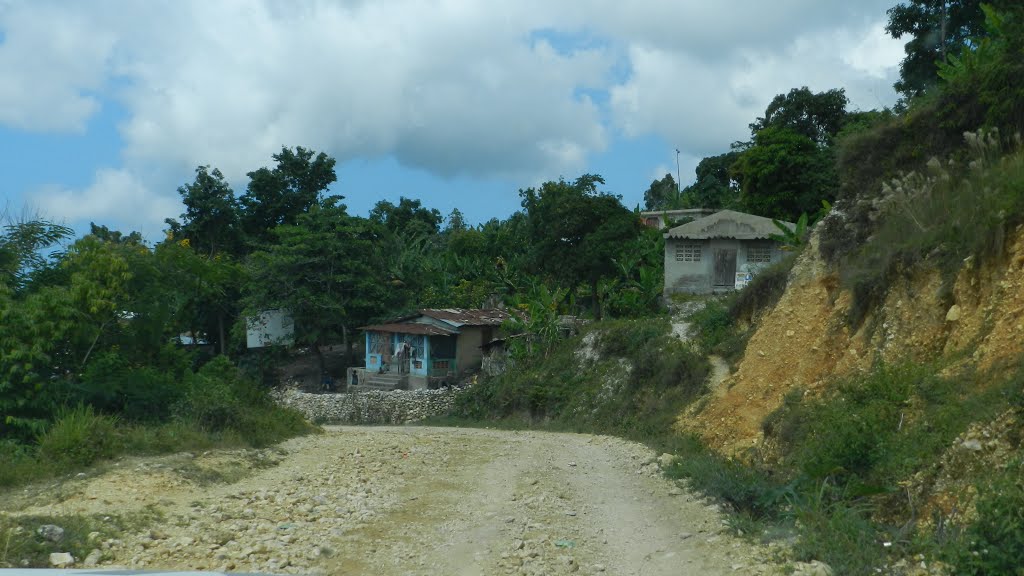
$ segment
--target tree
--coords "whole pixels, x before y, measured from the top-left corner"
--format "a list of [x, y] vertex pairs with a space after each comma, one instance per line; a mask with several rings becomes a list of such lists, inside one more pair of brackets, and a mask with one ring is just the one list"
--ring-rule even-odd
[[369, 218], [381, 224], [392, 233], [396, 233], [408, 238], [420, 236], [428, 236], [437, 234], [443, 221], [441, 214], [437, 209], [430, 209], [423, 207], [420, 200], [407, 198], [401, 197], [397, 206], [388, 201], [382, 200], [376, 203], [370, 213]]
[[737, 184], [730, 175], [729, 169], [739, 157], [740, 152], [735, 150], [727, 153], [702, 159], [696, 168], [696, 182], [683, 190], [683, 206], [688, 207], [710, 208], [714, 209], [727, 207], [735, 204], [739, 193]]
[[900, 66], [900, 80], [893, 86], [907, 99], [918, 96], [938, 82], [938, 63], [946, 60], [947, 56], [958, 54], [962, 47], [970, 45], [987, 33], [984, 26], [985, 18], [981, 6], [984, 2], [998, 9], [1012, 9], [1019, 0], [916, 0], [906, 0], [887, 10], [888, 20], [886, 30], [894, 39], [909, 37], [904, 49], [906, 55]]
[[446, 219], [446, 224], [444, 230], [445, 234], [450, 234], [462, 232], [468, 229], [468, 226], [462, 213], [458, 208], [454, 208], [449, 214]]
[[747, 212], [793, 222], [803, 212], [813, 213], [821, 204], [821, 200], [833, 201], [837, 188], [837, 180], [832, 149], [820, 147], [808, 137], [788, 129], [768, 128], [759, 132], [755, 138], [754, 145], [742, 153], [731, 169], [732, 176], [739, 182], [741, 193], [741, 205]]
[[140, 232], [133, 231], [126, 235], [120, 231], [111, 229], [104, 225], [100, 225], [90, 222], [90, 235], [94, 236], [105, 242], [109, 242], [117, 244], [144, 245], [144, 241]]
[[180, 216], [182, 223], [169, 219], [166, 221], [175, 240], [188, 239], [192, 248], [198, 252], [208, 256], [223, 252], [237, 255], [242, 247], [242, 233], [240, 219], [240, 207], [232, 189], [220, 171], [215, 168], [211, 171], [209, 166], [200, 166], [195, 169], [196, 176], [192, 183], [181, 186], [177, 190], [185, 207], [185, 212]]
[[278, 164], [272, 170], [265, 167], [248, 173], [250, 180], [245, 194], [239, 199], [242, 209], [242, 226], [251, 241], [258, 245], [273, 241], [272, 229], [280, 225], [295, 225], [300, 216], [316, 205], [329, 186], [336, 181], [335, 160], [323, 153], [319, 153], [297, 146], [294, 151], [286, 147], [272, 157]]
[[349, 333], [384, 311], [388, 297], [386, 284], [380, 270], [377, 250], [382, 232], [379, 223], [348, 215], [336, 199], [331, 198], [311, 207], [309, 211], [298, 216], [294, 225], [282, 225], [273, 230], [277, 241], [266, 250], [252, 254], [248, 262], [250, 277], [245, 300], [247, 315], [253, 316], [264, 310], [278, 308], [288, 310], [295, 322], [296, 342], [311, 346], [318, 358], [321, 370], [325, 372], [326, 368], [321, 349], [323, 345], [340, 340], [349, 346]]
[[828, 145], [845, 123], [847, 100], [844, 89], [835, 89], [815, 94], [806, 87], [794, 88], [787, 94], [778, 94], [768, 106], [763, 117], [757, 118], [750, 126], [752, 136], [756, 137], [758, 133], [767, 128], [787, 129], [804, 136], [821, 145]]
[[25, 288], [33, 275], [48, 266], [48, 261], [41, 253], [44, 249], [50, 248], [72, 235], [73, 231], [69, 228], [41, 218], [33, 218], [15, 222], [10, 222], [0, 227], [0, 285], [5, 285], [15, 292]]
[[644, 195], [645, 210], [664, 210], [679, 207], [675, 205], [679, 202], [679, 191], [677, 183], [671, 174], [666, 174], [662, 179], [653, 181]]
[[544, 182], [538, 189], [519, 190], [526, 213], [531, 246], [530, 259], [534, 269], [554, 279], [571, 290], [582, 284], [590, 285], [595, 318], [600, 318], [602, 314], [598, 285], [601, 278], [613, 274], [615, 270], [614, 258], [627, 244], [639, 235], [642, 225], [632, 212], [621, 204], [618, 197], [598, 191], [597, 185], [605, 182], [599, 175], [585, 174], [571, 183], [564, 180]]

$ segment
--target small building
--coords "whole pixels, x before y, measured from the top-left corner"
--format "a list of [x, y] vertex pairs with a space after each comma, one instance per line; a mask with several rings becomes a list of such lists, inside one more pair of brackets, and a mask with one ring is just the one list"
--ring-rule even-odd
[[[676, 293], [704, 294], [743, 288], [760, 270], [782, 259], [784, 255], [779, 242], [771, 239], [771, 235], [782, 233], [772, 219], [729, 210], [723, 210], [671, 229], [665, 235], [665, 275], [664, 292], [666, 296]], [[782, 222], [787, 227], [795, 229], [794, 223]]]
[[365, 340], [365, 367], [350, 369], [349, 384], [357, 386], [422, 389], [444, 382], [453, 382], [468, 371], [480, 368], [483, 356], [483, 346], [498, 337], [501, 324], [512, 316], [504, 310], [494, 308], [490, 309], [423, 309], [412, 315], [395, 319], [383, 324], [364, 326]]
[[271, 309], [260, 312], [257, 316], [246, 318], [247, 348], [257, 348], [277, 346], [293, 346], [295, 339], [295, 325], [288, 310]]
[[639, 212], [644, 225], [660, 229], [674, 225], [689, 222], [715, 213], [717, 209], [699, 208], [692, 208], [688, 209], [661, 210], [651, 211], [645, 211]]

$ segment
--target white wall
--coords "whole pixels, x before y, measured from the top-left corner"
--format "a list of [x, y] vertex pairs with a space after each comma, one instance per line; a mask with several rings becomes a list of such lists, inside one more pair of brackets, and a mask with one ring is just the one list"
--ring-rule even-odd
[[287, 311], [274, 309], [264, 311], [255, 317], [246, 318], [247, 330], [247, 348], [258, 348], [279, 345], [290, 346], [294, 344], [294, 321]]

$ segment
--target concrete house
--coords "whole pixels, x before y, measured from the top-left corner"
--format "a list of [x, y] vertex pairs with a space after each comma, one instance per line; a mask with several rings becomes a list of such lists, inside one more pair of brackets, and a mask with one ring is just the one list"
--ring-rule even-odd
[[468, 370], [480, 368], [483, 355], [482, 346], [496, 338], [502, 323], [512, 316], [502, 309], [423, 309], [412, 315], [392, 320], [388, 323], [364, 326], [365, 340], [365, 368], [350, 368], [348, 376], [351, 391], [362, 388], [385, 389], [403, 388], [425, 389], [441, 383], [454, 381]]
[[[782, 233], [771, 219], [729, 210], [723, 210], [671, 229], [665, 235], [665, 275], [664, 292], [666, 296], [676, 293], [705, 294], [715, 292], [741, 289], [762, 269], [782, 259], [784, 254], [779, 243], [771, 239], [769, 235]], [[791, 229], [795, 229], [795, 223], [782, 222]]]

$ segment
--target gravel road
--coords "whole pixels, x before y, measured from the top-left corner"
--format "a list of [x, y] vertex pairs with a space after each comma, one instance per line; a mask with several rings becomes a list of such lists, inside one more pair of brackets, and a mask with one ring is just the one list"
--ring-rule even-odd
[[726, 534], [717, 508], [661, 476], [656, 456], [646, 447], [614, 438], [590, 435], [412, 427], [328, 427], [323, 434], [294, 439], [274, 449], [190, 454], [124, 461], [97, 475], [65, 483], [58, 498], [41, 493], [5, 507], [10, 514], [126, 513], [145, 510], [160, 517], [153, 525], [118, 538], [95, 533], [96, 551], [73, 567], [92, 565], [147, 569], [259, 571], [277, 573], [402, 576], [407, 575], [593, 574], [655, 576], [776, 573], [766, 560], [770, 551]]

